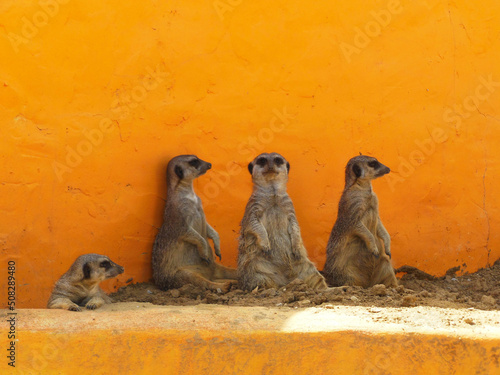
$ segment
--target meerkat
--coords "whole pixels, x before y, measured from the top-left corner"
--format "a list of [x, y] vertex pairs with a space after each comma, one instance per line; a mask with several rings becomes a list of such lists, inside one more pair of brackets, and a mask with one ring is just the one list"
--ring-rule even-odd
[[296, 216], [293, 204], [286, 190], [290, 164], [284, 157], [277, 153], [263, 153], [256, 157], [248, 166], [253, 182], [253, 192], [247, 204], [241, 226], [239, 241], [238, 270], [240, 287], [246, 290], [252, 290], [257, 287], [262, 288], [277, 288], [283, 286], [296, 279], [301, 279], [310, 287], [318, 290], [327, 288], [324, 278], [309, 259], [301, 237], [300, 229]]
[[236, 269], [223, 266], [215, 262], [213, 252], [208, 239], [213, 241], [215, 254], [221, 261], [220, 242], [218, 233], [207, 223], [200, 198], [195, 193], [193, 187], [193, 180], [204, 174], [211, 168], [211, 164], [198, 158], [194, 155], [182, 155], [174, 157], [167, 165], [167, 197], [164, 211], [163, 224], [155, 240], [153, 249], [152, 258], [153, 277], [156, 285], [163, 290], [180, 287], [189, 283], [210, 290], [225, 292], [229, 291], [231, 285], [237, 283], [237, 273]]
[[390, 172], [389, 168], [379, 162], [376, 158], [360, 155], [349, 160], [345, 170], [345, 186], [339, 203], [337, 219], [331, 232], [327, 247], [327, 257], [323, 273], [330, 286], [354, 285], [367, 288], [377, 284], [384, 284], [390, 287], [394, 287], [398, 285], [391, 262], [390, 236], [381, 221], [378, 208], [378, 199], [372, 188], [371, 181]]
[[90, 310], [94, 310], [105, 304], [113, 303], [111, 299], [99, 286], [99, 283], [106, 279], [112, 278], [124, 272], [124, 268], [110, 260], [107, 256], [92, 253], [79, 256], [68, 270], [56, 283], [49, 299], [47, 307], [50, 309], [66, 309], [72, 311], [82, 311], [81, 307], [85, 307]]

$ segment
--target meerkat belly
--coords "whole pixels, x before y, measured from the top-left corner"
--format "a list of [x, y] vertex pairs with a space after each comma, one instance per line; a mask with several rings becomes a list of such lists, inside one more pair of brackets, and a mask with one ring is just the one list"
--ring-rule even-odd
[[291, 240], [288, 231], [288, 219], [286, 214], [276, 206], [272, 206], [265, 211], [262, 218], [262, 222], [267, 232], [271, 250], [271, 256], [277, 260], [287, 261], [289, 259], [289, 255], [291, 251]]
[[376, 211], [370, 209], [369, 213], [366, 214], [363, 219], [363, 222], [367, 229], [376, 237], [377, 232], [378, 218]]

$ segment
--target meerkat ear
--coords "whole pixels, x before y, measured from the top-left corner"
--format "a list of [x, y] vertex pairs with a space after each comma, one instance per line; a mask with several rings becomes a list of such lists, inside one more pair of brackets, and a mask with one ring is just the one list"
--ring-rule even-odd
[[253, 172], [253, 168], [254, 166], [252, 162], [251, 161], [248, 165], [248, 169], [251, 175], [252, 175]]
[[290, 169], [290, 164], [288, 161], [286, 165], [287, 169], [287, 173], [289, 173]]
[[176, 167], [175, 165], [175, 170], [174, 170], [176, 174], [179, 178], [179, 179], [183, 179], [184, 174], [183, 171], [182, 167], [181, 167], [177, 165]]
[[364, 173], [363, 169], [358, 164], [354, 164], [352, 168], [353, 171], [357, 178], [362, 177]]
[[87, 263], [85, 263], [83, 267], [83, 271], [84, 279], [88, 279], [90, 278], [91, 270], [90, 265]]

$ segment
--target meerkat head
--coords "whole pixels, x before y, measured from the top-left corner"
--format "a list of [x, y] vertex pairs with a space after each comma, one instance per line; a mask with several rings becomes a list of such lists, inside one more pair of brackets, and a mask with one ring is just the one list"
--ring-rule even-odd
[[193, 155], [180, 155], [171, 159], [167, 167], [167, 179], [174, 183], [174, 186], [181, 182], [185, 182], [190, 183], [196, 178], [206, 173], [211, 168], [212, 164], [198, 158], [197, 156]]
[[346, 168], [346, 185], [349, 185], [353, 183], [357, 180], [362, 180], [369, 181], [375, 179], [384, 175], [390, 172], [390, 168], [380, 163], [376, 158], [364, 155], [360, 155], [353, 158], [348, 161]]
[[249, 171], [255, 184], [261, 186], [269, 186], [274, 185], [277, 183], [286, 183], [288, 179], [288, 175], [290, 168], [290, 163], [281, 155], [277, 153], [262, 153], [249, 163], [248, 168]]
[[115, 277], [124, 272], [124, 268], [110, 260], [107, 256], [96, 254], [85, 254], [77, 258], [72, 267], [75, 268], [75, 274], [78, 281], [87, 281], [93, 283], [97, 282], [97, 283], [110, 278]]

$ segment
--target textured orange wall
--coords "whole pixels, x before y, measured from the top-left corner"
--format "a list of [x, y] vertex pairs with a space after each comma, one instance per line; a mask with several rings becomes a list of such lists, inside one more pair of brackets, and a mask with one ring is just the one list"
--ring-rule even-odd
[[180, 153], [194, 153], [213, 164], [213, 169], [194, 185], [205, 204], [208, 219], [221, 235], [223, 264], [235, 266], [237, 257], [237, 231], [252, 184], [245, 165], [261, 151], [278, 151], [292, 163], [289, 187], [310, 256], [322, 268], [328, 238], [343, 185], [343, 171], [346, 161], [360, 152], [376, 156], [394, 172], [375, 183], [382, 217], [392, 239], [394, 266], [410, 264], [437, 275], [458, 264], [471, 272], [499, 258], [499, 199], [494, 188], [499, 183], [500, 17], [500, 2], [489, 0], [476, 4], [466, 0], [448, 1], [265, 1], [261, 0], [157, 1], [3, 0], [0, 4], [0, 146], [0, 214], [1, 274], [5, 274], [7, 259], [17, 260], [18, 307], [44, 307], [54, 283], [80, 253], [102, 252], [126, 267], [126, 273], [105, 285], [108, 292], [133, 277], [135, 281], [149, 280], [152, 243], [161, 221], [166, 190], [164, 172], [167, 160]]

